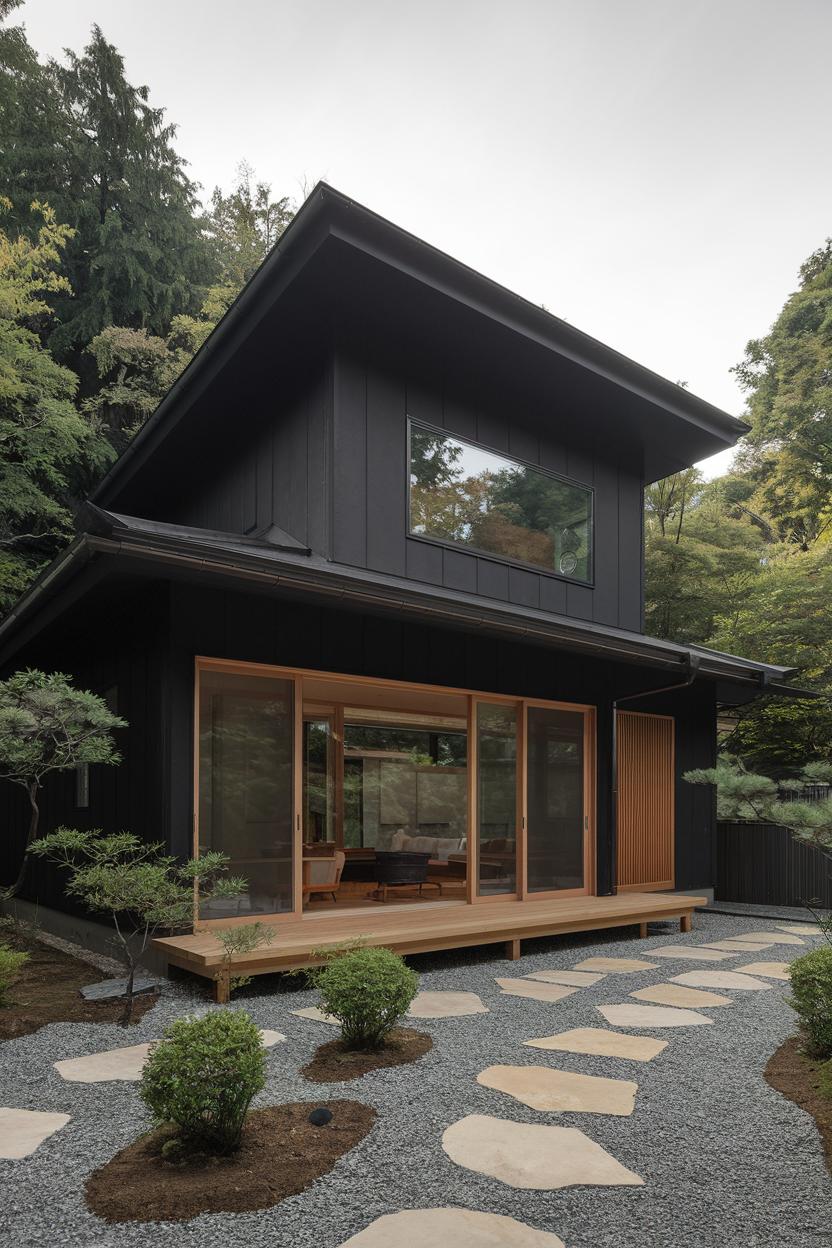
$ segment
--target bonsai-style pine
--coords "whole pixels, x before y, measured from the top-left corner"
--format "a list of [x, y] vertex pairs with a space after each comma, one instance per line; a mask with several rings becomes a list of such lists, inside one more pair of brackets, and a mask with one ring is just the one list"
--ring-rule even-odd
[[83, 831], [64, 827], [32, 843], [28, 852], [56, 863], [70, 871], [66, 892], [92, 912], [108, 915], [114, 927], [114, 946], [127, 971], [127, 989], [123, 1022], [126, 1027], [132, 1016], [134, 980], [153, 936], [162, 929], [180, 929], [193, 923], [195, 886], [202, 900], [238, 897], [247, 887], [243, 879], [224, 876], [229, 858], [217, 852], [204, 853], [200, 858], [181, 863], [165, 853], [162, 843], [147, 844], [129, 832], [106, 835], [99, 829]]
[[6, 899], [16, 896], [22, 885], [27, 864], [26, 850], [37, 835], [40, 814], [37, 796], [46, 778], [53, 772], [71, 770], [82, 764], [117, 765], [121, 760], [112, 735], [113, 730], [127, 726], [125, 720], [112, 713], [104, 701], [94, 693], [75, 688], [67, 675], [29, 669], [16, 673], [0, 684], [0, 777], [25, 789], [30, 807], [29, 825], [17, 878], [1, 892]]

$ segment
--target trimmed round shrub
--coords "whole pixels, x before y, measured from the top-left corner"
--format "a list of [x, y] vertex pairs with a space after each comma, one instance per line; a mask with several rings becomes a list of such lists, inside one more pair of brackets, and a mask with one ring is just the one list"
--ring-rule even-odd
[[166, 1030], [163, 1039], [153, 1046], [143, 1070], [140, 1089], [142, 1098], [159, 1124], [172, 1123], [179, 1127], [182, 1144], [191, 1150], [227, 1154], [239, 1147], [243, 1126], [252, 1098], [265, 1086], [265, 1055], [260, 1033], [247, 1013], [223, 1009], [195, 1019], [186, 1018], [174, 1021]]
[[812, 1056], [832, 1058], [832, 946], [824, 945], [796, 959], [790, 966], [790, 974], [792, 993], [791, 1003], [797, 1012]]
[[372, 1049], [382, 1046], [387, 1035], [408, 1008], [418, 989], [418, 977], [404, 962], [402, 958], [385, 948], [364, 948], [354, 950], [337, 957], [315, 973], [315, 981], [321, 992], [323, 1008], [341, 1022], [343, 1043], [349, 1048]]

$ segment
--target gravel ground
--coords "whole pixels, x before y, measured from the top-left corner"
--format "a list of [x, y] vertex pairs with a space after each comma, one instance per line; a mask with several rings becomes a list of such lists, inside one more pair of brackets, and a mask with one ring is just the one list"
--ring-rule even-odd
[[[775, 981], [771, 992], [733, 992], [734, 1005], [711, 1010], [714, 1026], [656, 1031], [670, 1046], [649, 1065], [528, 1049], [520, 1041], [576, 1026], [604, 1026], [594, 1005], [627, 1000], [628, 991], [694, 968], [695, 963], [659, 959], [659, 970], [609, 977], [555, 1005], [500, 995], [493, 977], [571, 965], [589, 955], [648, 956], [650, 947], [678, 941], [688, 945], [773, 926], [769, 920], [697, 914], [694, 933], [682, 936], [659, 928], [646, 940], [630, 939], [631, 929], [600, 941], [592, 934], [525, 943], [523, 961], [510, 965], [486, 949], [414, 958], [424, 988], [476, 990], [492, 1012], [467, 1018], [417, 1021], [434, 1035], [434, 1049], [414, 1065], [379, 1071], [350, 1084], [332, 1084], [328, 1095], [354, 1097], [376, 1106], [381, 1117], [370, 1135], [312, 1188], [268, 1211], [200, 1217], [190, 1222], [107, 1226], [85, 1210], [83, 1180], [148, 1125], [135, 1084], [66, 1084], [50, 1066], [54, 1061], [158, 1037], [168, 1019], [207, 1007], [204, 996], [182, 984], [169, 984], [157, 1006], [127, 1033], [112, 1025], [56, 1024], [2, 1046], [0, 1104], [71, 1113], [72, 1121], [27, 1160], [0, 1162], [4, 1194], [1, 1224], [14, 1247], [91, 1245], [113, 1248], [334, 1248], [378, 1216], [404, 1208], [455, 1205], [508, 1215], [561, 1236], [568, 1248], [707, 1248], [729, 1244], [763, 1248], [814, 1248], [831, 1243], [832, 1186], [811, 1118], [767, 1086], [761, 1075], [768, 1058], [795, 1027], [795, 1016], [784, 999], [789, 985]], [[468, 1113], [485, 1113], [525, 1122], [578, 1126], [646, 1180], [644, 1188], [576, 1188], [552, 1192], [522, 1192], [454, 1165], [440, 1148], [443, 1129]], [[494, 1063], [541, 1065], [637, 1080], [640, 1089], [632, 1118], [540, 1114], [474, 1082], [479, 1071]], [[322, 1091], [297, 1074], [332, 1030], [288, 1012], [316, 1000], [309, 990], [263, 992], [259, 982], [240, 1003], [261, 1026], [282, 1030], [289, 1040], [269, 1051], [269, 1083], [255, 1104], [321, 1098]], [[755, 960], [789, 960], [806, 950], [783, 945], [709, 965], [730, 970]]]

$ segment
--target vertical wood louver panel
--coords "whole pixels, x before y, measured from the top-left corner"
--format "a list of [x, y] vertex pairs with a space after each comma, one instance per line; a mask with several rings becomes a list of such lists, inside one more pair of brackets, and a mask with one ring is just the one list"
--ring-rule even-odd
[[618, 712], [617, 882], [619, 891], [646, 889], [673, 888], [675, 880], [674, 859], [674, 721], [672, 717], [634, 712]]

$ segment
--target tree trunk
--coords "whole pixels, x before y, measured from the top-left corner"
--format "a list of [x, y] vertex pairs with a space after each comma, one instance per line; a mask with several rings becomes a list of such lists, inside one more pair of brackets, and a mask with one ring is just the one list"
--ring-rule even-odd
[[30, 821], [23, 856], [17, 877], [13, 884], [4, 889], [2, 894], [5, 899], [9, 899], [17, 895], [23, 884], [28, 864], [28, 848], [36, 837], [39, 821], [39, 809], [37, 801], [37, 783], [31, 783], [26, 786], [30, 804]]
[[121, 1021], [121, 1025], [125, 1027], [129, 1026], [132, 1017], [134, 998], [134, 982], [136, 969], [135, 964], [131, 962], [129, 966], [126, 989], [124, 1011]]

